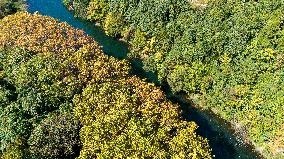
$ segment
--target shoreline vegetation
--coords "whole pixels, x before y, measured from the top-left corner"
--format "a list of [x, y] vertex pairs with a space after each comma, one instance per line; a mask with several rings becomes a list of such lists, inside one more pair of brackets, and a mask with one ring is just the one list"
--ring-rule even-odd
[[21, 12], [11, 15], [7, 16], [0, 20], [0, 136], [1, 140], [0, 153], [0, 159], [23, 159], [21, 158], [36, 159], [42, 158], [49, 159], [59, 158], [64, 159], [76, 158], [80, 159], [93, 158], [177, 158], [208, 159], [212, 158], [211, 150], [206, 139], [196, 134], [197, 125], [193, 122], [188, 122], [181, 119], [179, 106], [168, 101], [162, 91], [154, 85], [129, 74], [130, 66], [126, 60], [118, 60], [112, 57], [105, 55], [100, 46], [90, 37], [85, 34], [82, 30], [74, 29], [66, 23], [61, 23], [51, 17]]
[[246, 1], [222, 0], [201, 1], [192, 1], [178, 0], [174, 2], [170, 0], [165, 1], [149, 0], [136, 1], [106, 0], [62, 0], [69, 9], [71, 8], [76, 16], [83, 18], [98, 24], [105, 30], [106, 34], [125, 41], [130, 45], [129, 60], [137, 58], [142, 59], [145, 71], [151, 71], [158, 75], [160, 83], [167, 83], [174, 93], [185, 93], [187, 99], [200, 109], [210, 110], [231, 124], [235, 131], [246, 141], [253, 144], [256, 150], [268, 158], [284, 158], [284, 120], [283, 103], [284, 99], [283, 78], [283, 40], [283, 14], [284, 6], [281, 0], [261, 0], [257, 1], [251, 0]]

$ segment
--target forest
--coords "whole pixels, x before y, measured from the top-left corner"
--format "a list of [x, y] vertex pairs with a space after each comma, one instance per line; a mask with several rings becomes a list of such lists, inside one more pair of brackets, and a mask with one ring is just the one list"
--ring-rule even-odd
[[[125, 158], [172, 158], [209, 159], [214, 157], [208, 139], [197, 134], [198, 124], [192, 121], [186, 121], [182, 116], [182, 111], [179, 105], [169, 100], [159, 86], [167, 86], [176, 95], [181, 95], [196, 108], [203, 111], [209, 111], [229, 123], [237, 136], [251, 146], [266, 159], [284, 159], [284, 153], [284, 26], [284, 4], [282, 0], [130, 0], [62, 0], [63, 4], [77, 17], [89, 21], [103, 29], [106, 34], [129, 45], [129, 52], [126, 59], [120, 60], [106, 54], [101, 46], [91, 37], [84, 32], [56, 19], [36, 13], [32, 14], [25, 12], [27, 0], [0, 0], [0, 159], [60, 159]], [[132, 74], [131, 62], [137, 60], [142, 60], [144, 70], [154, 73], [158, 78], [158, 86]]]
[[185, 94], [187, 99], [191, 101], [197, 108], [211, 111], [230, 123], [235, 130], [237, 135], [241, 136], [246, 142], [250, 143], [262, 154], [267, 158], [284, 158], [284, 110], [283, 106], [284, 98], [284, 74], [283, 63], [284, 57], [283, 53], [284, 47], [284, 5], [282, 0], [209, 0], [199, 1], [175, 0], [63, 0], [63, 2], [74, 15], [92, 22], [104, 29], [107, 34], [128, 43], [130, 48], [129, 60], [139, 59], [143, 61], [144, 69], [158, 74], [160, 85], [169, 85], [173, 92]]
[[[130, 74], [130, 68], [128, 60], [119, 60], [106, 55], [96, 41], [81, 30], [76, 29], [67, 24], [47, 16], [43, 16], [37, 13], [18, 12], [0, 19], [0, 148], [0, 159], [68, 159], [75, 158], [80, 159], [103, 158], [187, 158], [198, 159], [203, 158], [208, 159], [212, 158], [211, 150], [206, 139], [196, 134], [197, 124], [183, 120], [180, 115], [181, 111], [178, 105], [166, 99], [165, 94], [156, 86]], [[8, 11], [5, 15], [14, 13]]]

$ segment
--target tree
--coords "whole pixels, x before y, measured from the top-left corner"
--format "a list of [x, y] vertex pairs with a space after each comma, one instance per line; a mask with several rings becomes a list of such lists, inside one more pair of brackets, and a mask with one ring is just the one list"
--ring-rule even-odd
[[24, 11], [26, 6], [25, 4], [25, 0], [1, 0], [0, 5], [0, 19], [10, 14], [13, 14], [17, 12], [18, 11]]
[[28, 145], [30, 146], [30, 150], [33, 158], [53, 158], [51, 159], [58, 158], [74, 158], [76, 154], [75, 152], [80, 150], [80, 142], [79, 135], [80, 125], [78, 121], [76, 121], [71, 113], [64, 113], [60, 114], [56, 112], [52, 112], [43, 120], [42, 120], [34, 130], [28, 140]]
[[167, 101], [164, 95], [159, 89], [132, 76], [132, 78], [109, 82], [98, 84], [92, 84], [86, 87], [81, 95], [75, 96], [75, 115], [79, 118], [83, 125], [80, 131], [80, 138], [83, 143], [83, 147], [80, 153], [80, 158], [171, 158], [211, 158], [210, 151], [207, 141], [195, 133], [197, 126], [191, 122], [187, 122], [180, 120], [177, 106]]
[[[99, 45], [90, 37], [83, 32], [75, 29], [64, 23], [60, 23], [50, 17], [20, 12], [11, 16], [7, 16], [0, 21], [0, 68], [1, 72], [0, 81], [0, 100], [4, 102], [0, 106], [0, 128], [1, 154], [2, 158], [75, 158], [80, 154], [80, 158], [101, 157], [116, 157], [124, 154], [128, 156], [155, 157], [157, 152], [162, 156], [168, 156], [184, 158], [184, 155], [191, 155], [197, 157], [211, 158], [211, 151], [206, 140], [195, 134], [196, 123], [180, 121], [177, 107], [166, 100], [164, 95], [159, 89], [136, 78], [129, 75], [130, 66], [126, 60], [120, 60], [104, 55]], [[120, 134], [120, 126], [125, 126], [125, 134]], [[122, 143], [119, 137], [128, 137]], [[135, 149], [128, 149], [128, 145], [132, 145]], [[116, 143], [122, 146], [115, 148]], [[79, 130], [82, 149], [79, 139]], [[131, 135], [137, 133], [137, 137]], [[103, 136], [97, 138], [98, 134]], [[145, 146], [139, 148], [140, 144]], [[97, 153], [98, 149], [103, 150]], [[90, 133], [90, 129], [95, 130]], [[107, 134], [112, 134], [111, 138]]]
[[[142, 60], [146, 71], [152, 71], [158, 75], [160, 83], [167, 83], [175, 93], [184, 92], [189, 100], [202, 108], [211, 110], [232, 124], [248, 142], [258, 147], [264, 147], [264, 155], [272, 158], [280, 155], [283, 159], [283, 144], [278, 144], [277, 148], [269, 146], [274, 141], [281, 143], [277, 138], [282, 130], [281, 124], [284, 120], [281, 116], [283, 106], [276, 102], [282, 100], [281, 95], [270, 95], [268, 85], [282, 87], [278, 82], [283, 66], [283, 14], [283, 2], [279, 0], [248, 0], [244, 1], [226, 0], [191, 1], [185, 0], [166, 0], [162, 1], [156, 0], [113, 0], [103, 1], [105, 5], [100, 5], [96, 9], [88, 11], [86, 17], [90, 16], [97, 22], [101, 23], [107, 34], [117, 37], [125, 37], [130, 46], [129, 59], [138, 58]], [[94, 4], [102, 1], [94, 0], [89, 3], [89, 7], [94, 8]], [[274, 84], [269, 78], [265, 78], [266, 75], [274, 78]], [[249, 118], [250, 114], [254, 114], [255, 118]], [[118, 15], [116, 19], [110, 15]], [[249, 102], [256, 99], [255, 103]], [[282, 93], [282, 89], [276, 90]]]

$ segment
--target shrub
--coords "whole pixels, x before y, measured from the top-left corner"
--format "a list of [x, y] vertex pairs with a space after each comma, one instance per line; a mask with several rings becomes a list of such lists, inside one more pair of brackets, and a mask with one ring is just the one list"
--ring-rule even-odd
[[86, 17], [87, 15], [87, 13], [86, 8], [87, 8], [90, 1], [91, 0], [72, 0], [72, 4], [74, 9], [76, 10], [75, 15], [75, 16], [80, 17]]

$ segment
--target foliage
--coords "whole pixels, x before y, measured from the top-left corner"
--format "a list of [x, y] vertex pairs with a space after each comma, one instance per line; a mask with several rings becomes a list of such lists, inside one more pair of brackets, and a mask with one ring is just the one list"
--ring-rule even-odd
[[[80, 154], [80, 158], [130, 156], [155, 157], [157, 151], [162, 155], [183, 158], [187, 155], [192, 155], [196, 157], [211, 158], [211, 151], [206, 140], [194, 133], [198, 125], [192, 122], [186, 122], [179, 119], [177, 106], [166, 101], [165, 97], [159, 89], [136, 78], [129, 75], [130, 68], [127, 61], [105, 56], [99, 45], [82, 31], [74, 29], [65, 23], [60, 23], [56, 20], [46, 16], [21, 12], [11, 16], [7, 16], [0, 21], [0, 140], [1, 144], [0, 151], [1, 158], [74, 158]], [[119, 137], [130, 137], [123, 140], [114, 134], [119, 132], [124, 124], [126, 132]], [[138, 134], [137, 138], [131, 138], [133, 134]], [[129, 148], [129, 144], [135, 146], [135, 149]], [[79, 139], [79, 130], [82, 148]], [[113, 134], [111, 138], [107, 134]], [[102, 135], [99, 139], [96, 135]], [[139, 148], [140, 144], [145, 146]], [[131, 144], [133, 139], [135, 143]]]
[[74, 15], [77, 17], [85, 17], [87, 15], [87, 11], [86, 8], [87, 8], [90, 1], [91, 0], [62, 0], [64, 5], [68, 7], [69, 10], [76, 10], [76, 12], [74, 12]]
[[75, 115], [79, 118], [83, 125], [80, 134], [83, 144], [83, 148], [80, 153], [80, 158], [170, 158], [210, 158], [210, 152], [205, 140], [195, 134], [196, 125], [193, 123], [181, 121], [177, 112], [177, 106], [167, 102], [164, 95], [159, 89], [136, 78], [132, 78], [109, 82], [98, 84], [91, 84], [84, 89], [83, 93], [75, 98]]
[[[167, 82], [174, 92], [185, 92], [190, 100], [202, 108], [211, 110], [231, 123], [247, 141], [253, 143], [259, 150], [263, 150], [264, 156], [273, 158], [278, 155], [284, 156], [282, 140], [278, 140], [279, 136], [283, 136], [282, 123], [284, 123], [282, 97], [283, 88], [281, 82], [283, 71], [283, 2], [279, 0], [248, 0], [244, 1], [226, 0], [195, 1], [179, 0], [166, 0], [162, 1], [156, 0], [111, 0], [103, 7], [97, 8], [94, 12], [89, 11], [86, 17], [90, 15], [99, 22], [109, 35], [121, 37], [125, 37], [127, 31], [127, 39], [131, 49], [130, 58], [139, 58], [143, 61], [145, 70], [156, 72], [161, 83]], [[119, 21], [110, 19], [109, 15], [119, 15]], [[277, 145], [270, 145], [277, 140]], [[117, 25], [120, 27], [108, 27]], [[118, 34], [120, 28], [120, 36]]]
[[25, 144], [23, 143], [23, 139], [19, 138], [17, 138], [14, 143], [8, 146], [6, 150], [3, 154], [3, 155], [0, 156], [1, 159], [12, 159], [10, 158], [20, 159], [25, 158], [26, 155], [24, 150], [25, 148]]
[[106, 17], [107, 12], [109, 8], [108, 5], [108, 0], [91, 0], [89, 3], [87, 10], [87, 19], [92, 20], [90, 21], [97, 20], [101, 20]]
[[33, 131], [28, 141], [29, 146], [30, 144], [30, 149], [31, 153], [34, 158], [74, 158], [75, 151], [80, 147], [79, 134], [79, 128], [80, 130], [79, 122], [73, 119], [73, 115], [70, 113], [65, 113], [61, 114], [55, 113], [51, 113], [43, 120], [39, 124]]
[[18, 11], [24, 11], [26, 6], [25, 4], [25, 0], [1, 0], [0, 3], [0, 19], [6, 16], [7, 15], [15, 13]]
[[108, 13], [108, 15], [106, 17], [105, 24], [104, 22], [104, 27], [106, 34], [111, 36], [116, 37], [120, 36], [121, 32], [122, 29], [123, 31], [125, 26], [124, 21], [124, 20], [122, 16], [123, 15], [118, 14]]
[[[67, 103], [71, 103], [74, 95], [80, 93], [85, 85], [89, 82], [102, 82], [126, 76], [128, 72], [129, 68], [125, 61], [118, 61], [113, 58], [105, 56], [98, 45], [89, 37], [84, 35], [82, 31], [76, 30], [64, 23], [59, 23], [55, 20], [51, 18], [38, 15], [33, 15], [25, 13], [17, 13], [13, 16], [8, 16], [1, 20], [0, 25], [1, 48], [0, 55], [1, 81], [1, 100], [0, 123], [1, 151], [8, 152], [9, 147], [14, 144], [18, 137], [24, 138], [23, 145], [27, 144], [27, 140], [35, 128], [40, 129], [38, 125], [42, 122], [50, 112], [59, 110], [63, 112], [72, 110], [72, 105]], [[57, 149], [51, 146], [48, 151], [56, 153]], [[65, 135], [58, 135], [57, 140]], [[40, 140], [34, 137], [33, 140], [40, 142]], [[67, 132], [67, 127], [63, 127], [61, 130], [65, 129]], [[31, 147], [31, 149], [37, 149], [37, 147]], [[45, 154], [47, 156], [52, 154]]]
[[76, 16], [80, 17], [88, 15], [87, 14], [86, 8], [87, 8], [90, 1], [91, 0], [72, 0], [72, 5], [74, 9], [75, 11], [76, 9], [75, 16]]

